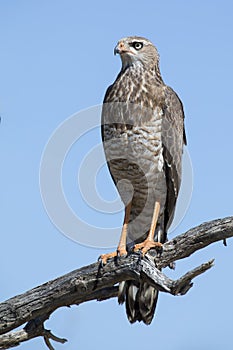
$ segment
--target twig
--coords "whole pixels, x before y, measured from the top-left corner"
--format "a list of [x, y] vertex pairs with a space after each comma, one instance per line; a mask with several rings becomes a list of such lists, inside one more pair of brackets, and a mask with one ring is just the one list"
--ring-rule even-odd
[[[49, 339], [62, 343], [67, 340], [55, 336], [48, 330], [44, 329], [44, 323], [55, 310], [60, 307], [83, 303], [92, 300], [104, 300], [117, 296], [118, 286], [115, 286], [118, 282], [131, 279], [136, 280], [145, 280], [159, 290], [174, 295], [184, 295], [193, 286], [192, 279], [204, 272], [214, 265], [212, 260], [188, 272], [183, 276], [177, 280], [173, 281], [160, 271], [163, 267], [172, 265], [177, 260], [188, 257], [196, 251], [205, 247], [214, 242], [221, 240], [225, 243], [226, 239], [233, 236], [233, 217], [229, 217], [205, 223], [190, 230], [165, 243], [163, 247], [162, 255], [152, 260], [146, 257], [143, 260], [139, 254], [130, 254], [124, 258], [114, 259], [110, 261], [102, 268], [98, 262], [71, 272], [63, 276], [32, 289], [23, 294], [14, 297], [0, 304], [0, 345], [0, 349], [5, 349], [16, 346], [21, 342], [40, 336], [44, 337], [45, 343], [49, 349], [53, 349]], [[28, 322], [24, 329], [14, 332], [10, 331], [26, 322]]]
[[68, 340], [61, 338], [60, 338], [52, 334], [50, 330], [46, 330], [44, 327], [44, 323], [49, 317], [49, 315], [44, 315], [44, 316], [36, 318], [36, 319], [29, 321], [25, 327], [19, 331], [9, 332], [1, 336], [0, 337], [1, 338], [0, 343], [0, 349], [8, 349], [12, 347], [18, 346], [20, 343], [31, 339], [36, 337], [41, 336], [43, 337], [46, 344], [49, 349], [52, 350], [54, 349], [50, 342], [50, 339], [60, 343], [64, 343]]

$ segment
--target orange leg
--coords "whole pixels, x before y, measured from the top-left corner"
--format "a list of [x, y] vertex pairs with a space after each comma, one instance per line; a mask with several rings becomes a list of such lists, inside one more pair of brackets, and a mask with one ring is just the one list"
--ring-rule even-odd
[[102, 254], [100, 257], [101, 260], [103, 264], [106, 264], [108, 259], [118, 256], [123, 256], [127, 255], [126, 245], [126, 241], [128, 225], [130, 216], [131, 206], [131, 202], [126, 206], [125, 210], [125, 214], [124, 221], [121, 234], [120, 240], [116, 251], [106, 254]]
[[146, 239], [141, 243], [135, 245], [134, 247], [134, 251], [137, 251], [141, 249], [141, 250], [144, 256], [151, 248], [161, 248], [162, 246], [163, 245], [159, 242], [155, 242], [154, 239], [154, 234], [157, 223], [160, 210], [160, 204], [159, 202], [155, 202], [154, 210], [151, 225], [150, 230], [148, 235]]

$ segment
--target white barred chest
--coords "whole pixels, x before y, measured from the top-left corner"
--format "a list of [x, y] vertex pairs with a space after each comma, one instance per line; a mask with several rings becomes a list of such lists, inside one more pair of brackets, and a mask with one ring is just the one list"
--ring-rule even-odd
[[137, 122], [137, 125], [119, 123], [107, 124], [103, 126], [104, 142], [104, 147], [109, 167], [113, 178], [116, 183], [123, 180], [128, 180], [132, 186], [127, 185], [127, 182], [121, 184], [118, 188], [123, 201], [126, 205], [132, 192], [133, 185], [134, 195], [137, 200], [138, 205], [140, 208], [140, 200], [144, 201], [146, 197], [150, 194], [154, 201], [156, 199], [161, 201], [162, 207], [165, 203], [166, 195], [166, 184], [164, 172], [164, 166], [161, 134], [162, 120], [162, 110], [157, 108], [152, 118], [144, 123]]

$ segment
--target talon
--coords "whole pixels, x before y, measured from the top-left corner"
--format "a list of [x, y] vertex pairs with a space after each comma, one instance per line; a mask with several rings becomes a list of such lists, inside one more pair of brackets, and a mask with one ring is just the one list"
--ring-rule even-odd
[[162, 250], [162, 243], [158, 242], [156, 242], [146, 239], [144, 242], [137, 244], [134, 246], [134, 252], [141, 251], [142, 255], [144, 256], [149, 250], [153, 248], [157, 249]]
[[115, 251], [110, 253], [104, 254], [103, 254], [99, 257], [99, 261], [102, 263], [102, 267], [104, 265], [106, 265], [107, 261], [112, 258], [117, 257], [127, 256], [127, 251], [123, 248], [119, 248]]
[[101, 256], [99, 256], [97, 261], [100, 263], [100, 267], [102, 268], [103, 266], [103, 262]]
[[123, 257], [127, 256], [128, 253], [126, 249], [124, 248], [118, 248], [117, 251], [117, 256], [119, 257]]
[[115, 251], [110, 253], [104, 254], [103, 253], [100, 257], [102, 265], [106, 265], [106, 264], [108, 260], [117, 256], [117, 251]]

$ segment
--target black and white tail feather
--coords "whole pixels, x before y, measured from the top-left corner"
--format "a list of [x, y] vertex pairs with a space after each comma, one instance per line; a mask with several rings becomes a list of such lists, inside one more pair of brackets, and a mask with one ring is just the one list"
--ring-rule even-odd
[[[154, 316], [158, 298], [159, 291], [150, 285], [146, 282], [140, 282], [129, 280], [128, 281], [124, 281], [119, 284], [118, 299], [119, 304], [123, 304], [125, 301], [126, 312], [128, 319], [130, 323], [140, 322], [142, 321], [148, 325], [151, 323]], [[167, 235], [160, 231], [155, 240], [161, 243], [165, 243]], [[148, 252], [146, 256], [150, 257], [150, 252]]]

